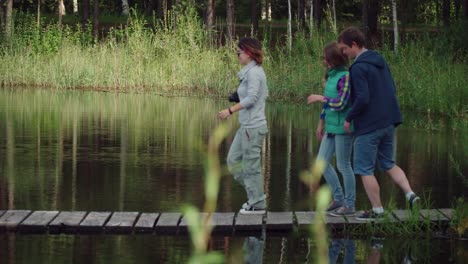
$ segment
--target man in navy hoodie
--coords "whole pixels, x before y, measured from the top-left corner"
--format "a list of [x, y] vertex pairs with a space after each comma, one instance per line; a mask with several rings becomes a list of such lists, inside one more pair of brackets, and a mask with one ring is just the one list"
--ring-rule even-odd
[[381, 203], [379, 185], [374, 175], [374, 166], [377, 159], [380, 168], [388, 173], [394, 182], [402, 189], [411, 208], [419, 198], [412, 190], [403, 170], [395, 164], [394, 154], [395, 128], [402, 123], [402, 117], [397, 100], [394, 82], [389, 67], [382, 56], [378, 52], [365, 49], [365, 35], [357, 28], [351, 27], [344, 30], [338, 38], [344, 54], [354, 61], [350, 68], [351, 97], [352, 107], [348, 113], [344, 125], [345, 130], [350, 133], [350, 124], [353, 123], [354, 129], [354, 171], [356, 175], [360, 175], [365, 189], [372, 206], [372, 210], [368, 211], [357, 217], [358, 220], [369, 221], [382, 219], [384, 215], [384, 210]]

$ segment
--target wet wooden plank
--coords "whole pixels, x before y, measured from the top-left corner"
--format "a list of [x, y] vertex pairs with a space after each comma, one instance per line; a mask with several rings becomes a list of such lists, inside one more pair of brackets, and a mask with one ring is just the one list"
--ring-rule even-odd
[[213, 213], [212, 223], [213, 227], [213, 232], [232, 232], [233, 230], [235, 213], [233, 212], [229, 212], [227, 213]]
[[126, 233], [130, 233], [133, 231], [133, 227], [137, 218], [139, 214], [138, 212], [114, 212], [111, 217], [109, 221], [105, 224], [105, 232], [108, 233], [116, 233], [121, 234]]
[[436, 222], [437, 221], [442, 221], [446, 222], [450, 220], [446, 217], [440, 212], [434, 209], [423, 209], [419, 211], [424, 219], [425, 219]]
[[264, 215], [253, 214], [249, 215], [240, 214], [238, 213], [235, 218], [235, 231], [261, 231], [262, 229], [263, 223], [263, 219]]
[[17, 226], [31, 213], [31, 210], [7, 210], [0, 218], [0, 231], [15, 231], [17, 230]]
[[154, 226], [160, 215], [159, 213], [142, 213], [139, 218], [134, 228], [136, 233], [150, 233], [154, 232]]
[[63, 211], [59, 213], [59, 214], [49, 225], [49, 233], [62, 233], [60, 232], [72, 234], [70, 233], [76, 233], [78, 230], [79, 225], [81, 222], [85, 217], [87, 213], [88, 212], [82, 211]]
[[[188, 223], [186, 221], [184, 216], [183, 215], [180, 221], [179, 228], [179, 232], [184, 233], [188, 231]], [[207, 213], [200, 213], [200, 220], [204, 222], [208, 215]]]
[[453, 209], [447, 208], [443, 208], [439, 209], [436, 209], [440, 212], [448, 219], [451, 220], [452, 218]]
[[48, 225], [59, 213], [59, 211], [36, 211], [31, 214], [20, 224], [19, 223], [18, 229], [20, 232], [43, 233], [47, 231], [48, 229]]
[[310, 224], [314, 222], [315, 218], [315, 212], [307, 211], [309, 212], [299, 211], [301, 212], [296, 212], [294, 213], [296, 217], [299, 228], [307, 228]]
[[292, 230], [293, 226], [293, 213], [291, 212], [267, 212], [266, 221], [266, 226], [267, 230], [284, 231], [288, 231]]
[[162, 213], [159, 218], [155, 226], [155, 231], [158, 233], [168, 234], [169, 233], [176, 233], [178, 229], [178, 225], [181, 217], [181, 213]]
[[78, 230], [79, 232], [90, 233], [99, 233], [103, 231], [104, 230], [104, 226], [107, 221], [110, 217], [112, 213], [110, 212], [90, 212], [80, 224]]

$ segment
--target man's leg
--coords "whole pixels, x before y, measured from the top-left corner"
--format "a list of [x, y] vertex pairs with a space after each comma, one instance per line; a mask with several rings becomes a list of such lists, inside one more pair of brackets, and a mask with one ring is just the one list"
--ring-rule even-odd
[[396, 164], [394, 167], [389, 170], [386, 171], [390, 176], [395, 183], [403, 190], [405, 194], [409, 192], [412, 192], [412, 190], [409, 183], [406, 175], [402, 169], [398, 166]]
[[382, 205], [380, 197], [380, 188], [378, 183], [374, 175], [365, 175], [361, 177], [362, 179], [363, 185], [364, 187], [371, 204], [373, 208], [377, 208], [382, 207]]

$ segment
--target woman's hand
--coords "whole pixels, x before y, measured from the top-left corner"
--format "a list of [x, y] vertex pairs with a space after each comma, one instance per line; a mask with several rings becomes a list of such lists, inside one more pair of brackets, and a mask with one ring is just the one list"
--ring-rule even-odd
[[321, 122], [320, 120], [317, 128], [316, 131], [316, 136], [319, 141], [321, 141], [323, 137], [324, 133], [324, 129], [323, 122], [321, 119]]
[[311, 104], [319, 101], [321, 102], [325, 102], [324, 96], [315, 94], [311, 94], [313, 95], [310, 95], [307, 99], [308, 104]]
[[230, 109], [223, 109], [225, 110], [220, 110], [222, 111], [218, 112], [217, 118], [218, 116], [218, 119], [223, 120], [227, 119], [231, 114], [229, 110]]

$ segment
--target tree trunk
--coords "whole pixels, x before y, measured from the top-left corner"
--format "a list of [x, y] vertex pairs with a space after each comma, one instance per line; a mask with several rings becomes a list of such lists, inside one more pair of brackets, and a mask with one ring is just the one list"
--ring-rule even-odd
[[375, 46], [378, 39], [378, 19], [380, 11], [380, 0], [363, 0], [362, 13], [363, 13], [362, 17], [363, 21], [363, 30], [366, 36], [366, 46], [372, 48]]
[[287, 29], [288, 39], [288, 48], [291, 53], [292, 47], [292, 22], [291, 5], [291, 0], [288, 0], [288, 25]]
[[40, 16], [41, 4], [41, 0], [37, 0], [37, 26], [39, 29], [40, 25]]
[[4, 5], [4, 1], [2, 0], [0, 0], [0, 38], [3, 33], [4, 33], [5, 29], [4, 26], [5, 28], [5, 18]]
[[82, 25], [83, 31], [86, 31], [87, 29], [87, 25], [90, 15], [90, 0], [82, 0]]
[[227, 36], [229, 41], [232, 41], [234, 37], [234, 0], [227, 0], [227, 3], [226, 8], [227, 6], [226, 14], [227, 32]]
[[399, 40], [398, 27], [397, 10], [397, 6], [396, 1], [398, 0], [392, 0], [392, 5], [393, 21], [394, 43], [394, 52], [397, 53], [398, 53], [398, 38]]
[[298, 9], [298, 21], [301, 28], [304, 28], [305, 24], [306, 26], [305, 9], [305, 0], [299, 0], [297, 1]]
[[314, 11], [314, 3], [313, 5], [314, 0], [310, 0], [310, 10], [309, 25], [310, 35], [311, 39], [313, 35], [314, 23], [314, 15], [313, 17]]
[[5, 36], [8, 41], [11, 37], [12, 31], [12, 20], [13, 4], [13, 0], [7, 0], [6, 12], [5, 19]]
[[93, 35], [95, 42], [97, 42], [99, 37], [99, 0], [93, 0]]
[[74, 14], [78, 13], [78, 0], [73, 0], [73, 13], [76, 13]]
[[62, 27], [62, 17], [64, 13], [64, 7], [63, 0], [59, 0], [58, 3], [58, 19], [59, 17], [58, 21], [59, 27]]
[[449, 27], [450, 25], [450, 0], [443, 0], [442, 17], [443, 15], [443, 23], [445, 27]]
[[253, 30], [252, 34], [255, 35], [257, 34], [259, 26], [259, 22], [258, 15], [259, 17], [258, 6], [258, 0], [252, 0], [250, 1], [251, 5], [250, 7], [251, 9], [251, 26]]
[[332, 5], [333, 21], [333, 30], [336, 35], [337, 33], [337, 24], [336, 7], [335, 0], [332, 0]]
[[457, 21], [458, 20], [460, 16], [461, 4], [461, 0], [454, 0], [455, 13], [455, 17]]
[[208, 0], [208, 3], [206, 13], [206, 26], [207, 30], [212, 30], [214, 25], [214, 16], [215, 4], [215, 0]]
[[128, 0], [122, 0], [122, 13], [124, 16], [128, 16], [129, 14], [129, 7]]
[[468, 0], [464, 0], [463, 4], [464, 6], [464, 18], [467, 19], [468, 19]]
[[313, 0], [314, 2], [314, 9], [313, 7], [315, 22], [316, 20], [316, 25], [317, 25], [319, 29], [322, 21], [322, 15], [321, 0]]
[[164, 15], [163, 6], [163, 0], [155, 0], [157, 1], [156, 4], [156, 12], [157, 16], [159, 19], [163, 19]]

